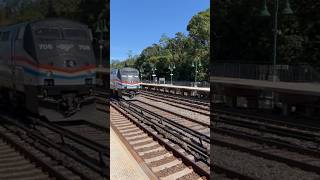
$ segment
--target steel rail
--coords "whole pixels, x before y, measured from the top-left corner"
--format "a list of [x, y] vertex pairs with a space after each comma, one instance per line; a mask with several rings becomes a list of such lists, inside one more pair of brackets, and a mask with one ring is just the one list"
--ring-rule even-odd
[[[154, 93], [152, 92], [151, 94], [153, 94], [157, 96], [160, 96], [158, 95], [162, 96], [175, 99], [179, 100], [183, 100], [183, 101], [191, 103], [205, 106], [209, 105], [209, 100], [208, 102], [199, 100], [200, 99], [192, 98], [186, 98], [185, 96], [179, 95], [173, 95], [160, 92], [161, 93], [157, 92], [159, 93]], [[150, 92], [151, 91], [145, 91], [148, 92], [150, 95]], [[143, 90], [142, 93], [144, 93]]]
[[130, 116], [127, 111], [124, 110], [126, 109], [120, 109], [120, 107], [119, 107], [112, 102], [111, 101], [111, 106], [113, 107], [120, 112], [120, 113], [131, 121], [145, 132], [147, 133], [151, 136], [157, 141], [167, 149], [172, 152], [174, 156], [181, 158], [182, 162], [188, 166], [191, 166], [196, 173], [202, 176], [204, 176], [208, 179], [210, 179], [210, 174], [211, 173], [207, 172], [199, 166], [194, 162], [188, 158], [183, 155], [183, 154], [166, 142], [158, 135], [152, 132], [146, 128], [138, 122], [131, 117]]
[[235, 178], [241, 180], [256, 180], [256, 179], [240, 173], [226, 168], [221, 166], [215, 165], [213, 165], [213, 172], [225, 174], [227, 177], [231, 178]]
[[217, 106], [213, 112], [215, 114], [227, 114], [231, 116], [236, 116], [250, 120], [254, 120], [254, 121], [270, 123], [277, 125], [280, 125], [288, 127], [311, 131], [320, 132], [320, 128], [309, 126], [303, 125], [296, 123], [282, 121], [269, 118], [261, 117], [254, 115], [253, 115], [246, 113], [233, 112], [219, 109]]
[[158, 99], [153, 97], [149, 97], [145, 96], [144, 98], [155, 101], [160, 101], [162, 102], [170, 105], [176, 107], [190, 111], [204, 115], [209, 116], [210, 116], [210, 114], [209, 109], [204, 110], [208, 112], [205, 112], [199, 111], [195, 109], [189, 108], [175, 104], [173, 103], [178, 103], [186, 106], [198, 108], [199, 107], [191, 106], [191, 104], [187, 104], [180, 101], [174, 101], [168, 102], [169, 100], [162, 99], [158, 98]]
[[260, 132], [275, 134], [281, 136], [294, 138], [302, 140], [311, 141], [317, 143], [319, 143], [320, 135], [316, 135], [311, 133], [298, 131], [297, 130], [287, 129], [284, 127], [275, 127], [275, 125], [271, 125], [266, 122], [263, 124], [255, 122], [252, 122], [255, 120], [243, 120], [242, 118], [220, 114], [214, 114], [212, 115], [216, 124], [219, 123], [230, 124], [230, 125], [242, 127], [251, 129], [256, 130]]
[[[15, 121], [11, 121], [7, 119], [6, 119], [1, 118], [4, 120], [8, 123], [12, 124], [26, 132], [27, 135], [31, 138], [36, 140], [40, 143], [46, 146], [49, 146], [65, 154], [79, 162], [94, 171], [102, 175], [102, 176], [106, 176], [107, 175], [106, 170], [105, 172], [106, 166], [105, 165], [101, 163], [97, 164], [87, 160], [84, 160], [83, 157], [78, 156], [72, 152], [71, 152], [60, 145], [58, 145], [48, 139], [37, 131], [34, 131], [33, 128], [28, 128], [21, 124]], [[60, 128], [60, 130], [56, 130], [59, 132], [68, 137], [70, 137], [73, 139], [78, 139], [76, 138], [72, 138], [72, 137], [71, 133], [68, 133], [64, 134], [62, 133]], [[84, 172], [79, 172], [83, 177], [85, 179], [91, 179], [82, 174]], [[46, 123], [39, 121], [41, 120], [35, 120], [40, 124], [44, 124]], [[36, 118], [31, 118], [33, 119], [29, 121], [34, 121], [35, 119]], [[86, 140], [79, 141], [82, 142], [86, 142]], [[73, 171], [78, 171], [73, 168], [72, 167]], [[47, 125], [45, 126], [51, 128], [49, 127], [51, 126]], [[108, 156], [107, 152], [104, 154]], [[100, 163], [101, 161], [101, 154], [100, 156]], [[85, 147], [85, 143], [83, 144]], [[55, 128], [50, 127], [53, 129]], [[95, 144], [94, 141], [93, 144]], [[103, 150], [106, 151], [106, 149]], [[101, 146], [100, 149], [102, 148]]]
[[160, 107], [147, 103], [140, 100], [136, 100], [136, 101], [147, 105], [152, 107], [166, 112], [174, 115], [192, 122], [197, 123], [203, 126], [208, 127], [210, 126], [210, 123], [200, 122], [202, 121], [195, 120], [187, 116], [182, 115], [175, 112], [170, 111], [166, 109]]
[[[0, 131], [0, 138], [4, 139], [6, 142], [12, 146], [18, 151], [26, 157], [27, 157], [38, 166], [42, 169], [50, 175], [48, 176], [54, 177], [58, 179], [64, 180], [68, 180], [68, 178], [64, 177], [61, 173], [52, 167], [52, 166], [41, 159], [37, 157], [31, 152], [28, 150], [22, 145], [15, 142], [14, 140], [4, 133]], [[4, 128], [6, 128], [5, 126]]]
[[316, 172], [314, 173], [320, 174], [320, 170], [319, 172], [320, 166], [309, 164], [299, 161], [292, 159], [291, 159], [277, 155], [272, 154], [257, 150], [249, 148], [235, 144], [230, 143], [218, 140], [219, 139], [215, 139], [211, 141], [213, 141], [213, 144], [222, 146], [230, 148], [236, 150], [251, 154], [256, 156], [261, 157], [275, 161], [287, 164], [291, 166], [297, 167], [303, 170], [311, 172]]
[[209, 104], [202, 105], [198, 104], [199, 105], [194, 104], [194, 102], [189, 102], [183, 99], [184, 98], [178, 99], [173, 98], [160, 95], [160, 96], [155, 95], [150, 93], [144, 93], [140, 95], [143, 95], [141, 96], [148, 97], [146, 96], [156, 98], [163, 98], [161, 99], [166, 100], [182, 104], [183, 105], [184, 105], [197, 108], [198, 109], [205, 110], [209, 110], [209, 108], [202, 107], [205, 106], [209, 106]]
[[[281, 142], [275, 140], [267, 139], [262, 137], [258, 137], [254, 135], [249, 135], [233, 131], [234, 130], [228, 130], [215, 127], [211, 127], [211, 130], [216, 133], [242, 139], [248, 141], [248, 140], [259, 144], [265, 144], [271, 146], [276, 147], [280, 149], [286, 149], [286, 150], [299, 153], [304, 154], [318, 158], [320, 158], [320, 152], [318, 151], [311, 150], [306, 148], [304, 148], [290, 144]], [[212, 141], [214, 140], [212, 139], [211, 139]]]
[[[135, 109], [131, 107], [126, 107], [125, 106], [126, 110], [129, 109], [133, 112], [134, 112], [139, 115], [134, 117], [141, 120], [142, 120], [144, 124], [146, 124], [152, 127], [162, 134], [166, 136], [166, 138], [170, 139], [181, 145], [185, 150], [190, 152], [190, 153], [194, 154], [194, 156], [208, 164], [208, 160], [209, 158], [207, 154], [207, 149], [203, 147], [202, 141], [200, 138], [200, 143], [197, 142], [188, 136], [186, 135], [184, 131], [181, 132], [179, 128], [173, 128], [169, 126], [168, 126], [161, 121], [160, 122], [155, 120], [154, 121], [152, 117], [148, 117], [143, 114]], [[124, 107], [124, 106], [120, 103], [120, 106]], [[143, 119], [140, 118], [142, 117]]]
[[[192, 135], [193, 136], [205, 141], [205, 142], [210, 143], [210, 137], [206, 135], [192, 129], [182, 124], [180, 124], [169, 119], [151, 111], [141, 107], [131, 102], [125, 102], [127, 103], [131, 106], [138, 108], [143, 111], [154, 116], [167, 123], [175, 127], [176, 128], [181, 129], [187, 133]], [[207, 124], [206, 125], [209, 129], [209, 125]], [[188, 120], [191, 119], [190, 117]], [[169, 113], [171, 113], [170, 110]], [[185, 118], [184, 116], [183, 118]], [[201, 124], [200, 122], [199, 124]]]

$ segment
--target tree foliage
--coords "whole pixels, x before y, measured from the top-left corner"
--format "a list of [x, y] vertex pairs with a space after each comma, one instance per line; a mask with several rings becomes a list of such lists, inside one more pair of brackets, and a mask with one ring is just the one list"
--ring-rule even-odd
[[162, 35], [158, 43], [155, 43], [145, 48], [141, 53], [133, 59], [128, 58], [127, 60], [121, 62], [119, 61], [113, 61], [111, 64], [112, 67], [122, 67], [125, 65], [129, 65], [142, 71], [145, 79], [150, 79], [153, 72], [151, 68], [156, 67], [156, 72], [157, 77], [164, 77], [168, 79], [170, 78], [170, 71], [169, 66], [174, 64], [176, 68], [173, 72], [174, 76], [174, 80], [183, 81], [194, 81], [195, 70], [192, 66], [192, 62], [198, 58], [202, 65], [198, 71], [197, 79], [201, 81], [208, 81], [209, 76], [208, 69], [209, 65], [210, 33], [210, 12], [208, 8], [207, 10], [200, 12], [192, 17], [187, 26], [188, 35], [181, 32], [177, 32], [174, 37], [170, 38], [165, 34]]
[[[272, 63], [273, 37], [273, 16], [269, 17], [264, 17], [258, 16], [262, 9], [263, 1], [259, 0], [229, 0], [227, 1], [217, 1], [215, 6], [217, 7], [215, 11], [215, 22], [217, 31], [218, 45], [216, 52], [217, 60], [224, 61], [251, 62], [258, 63], [263, 62]], [[299, 0], [289, 0], [294, 14], [292, 15], [285, 15], [281, 13], [285, 6], [285, 0], [280, 0], [279, 6], [278, 27], [279, 31], [278, 36], [277, 59], [278, 63], [290, 64], [291, 63], [308, 63], [314, 65], [320, 66], [319, 56], [320, 57], [319, 45], [320, 39], [319, 31], [320, 29], [320, 1], [308, 0], [301, 1]], [[267, 7], [272, 16], [274, 10], [274, 1], [267, 1]]]
[[[81, 22], [87, 24], [91, 29], [95, 30], [96, 26], [100, 13], [104, 14], [103, 15], [105, 20], [109, 18], [109, 13], [106, 13], [109, 11], [109, 0], [10, 0], [5, 8], [0, 8], [0, 25], [14, 24], [27, 21], [48, 18], [52, 17], [65, 18]], [[109, 21], [107, 20], [106, 23], [107, 27], [109, 27]], [[106, 8], [107, 12], [100, 12]]]

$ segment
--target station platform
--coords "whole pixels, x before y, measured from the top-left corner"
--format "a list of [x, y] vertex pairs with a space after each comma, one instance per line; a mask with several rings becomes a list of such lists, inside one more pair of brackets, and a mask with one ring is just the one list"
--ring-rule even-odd
[[193, 87], [185, 86], [181, 86], [166, 84], [155, 84], [145, 83], [141, 83], [142, 86], [158, 87], [163, 88], [168, 88], [179, 89], [186, 90], [197, 91], [210, 92], [210, 88], [200, 87]]
[[132, 156], [130, 152], [128, 151], [126, 147], [121, 141], [112, 128], [110, 128], [110, 179], [113, 180], [124, 180], [133, 179], [142, 180], [146, 180], [150, 179], [148, 177], [138, 163]]
[[261, 80], [243, 79], [234, 78], [222, 77], [217, 77], [211, 76], [210, 78], [210, 82], [216, 84], [221, 84], [225, 86], [231, 86], [241, 88], [239, 87], [250, 89], [256, 89], [271, 90], [284, 93], [288, 93], [304, 95], [320, 96], [320, 83], [316, 83], [294, 82], [285, 82], [275, 81], [277, 82]]

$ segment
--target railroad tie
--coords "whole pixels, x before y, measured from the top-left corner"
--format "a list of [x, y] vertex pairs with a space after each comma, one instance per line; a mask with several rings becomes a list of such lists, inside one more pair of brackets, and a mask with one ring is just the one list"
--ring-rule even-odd
[[131, 129], [125, 129], [119, 130], [122, 134], [126, 134], [127, 132], [131, 132], [135, 130], [138, 130], [136, 131], [141, 130], [137, 127], [135, 127]]
[[164, 154], [154, 157], [146, 159], [143, 160], [148, 164], [155, 161], [159, 161], [159, 160], [173, 156], [171, 153], [167, 152], [168, 153]]
[[129, 141], [135, 139], [139, 138], [148, 137], [148, 135], [146, 134], [139, 134], [141, 135], [136, 135], [124, 138]]
[[149, 137], [139, 140], [133, 141], [131, 141], [128, 143], [134, 146], [136, 144], [150, 141], [153, 139]]
[[177, 159], [175, 160], [165, 164], [160, 165], [156, 167], [153, 167], [151, 168], [153, 172], [157, 173], [158, 172], [165, 169], [170, 168], [174, 166], [178, 165], [182, 163], [182, 161], [181, 161]]
[[132, 147], [137, 151], [139, 151], [139, 149], [146, 148], [147, 147], [151, 147], [159, 144], [155, 142], [152, 142], [144, 145], [136, 146]]
[[160, 147], [149, 150], [144, 151], [142, 152], [138, 152], [139, 155], [142, 156], [146, 154], [154, 152], [161, 151], [165, 150], [165, 148], [164, 148], [160, 146]]
[[112, 121], [111, 123], [116, 126], [121, 126], [124, 125], [122, 126], [128, 125], [132, 125], [132, 123], [130, 122], [114, 122]]
[[122, 134], [124, 137], [131, 136], [129, 137], [136, 135], [143, 133], [144, 132], [140, 130], [138, 131], [130, 132], [126, 133], [122, 133]]
[[120, 130], [128, 130], [131, 129], [129, 130], [137, 128], [136, 126], [131, 124], [132, 125], [122, 126], [118, 126], [117, 129]]
[[162, 180], [168, 180], [177, 179], [188, 174], [192, 173], [193, 171], [193, 170], [187, 167], [186, 168], [173, 174], [169, 175], [165, 177], [159, 178]]

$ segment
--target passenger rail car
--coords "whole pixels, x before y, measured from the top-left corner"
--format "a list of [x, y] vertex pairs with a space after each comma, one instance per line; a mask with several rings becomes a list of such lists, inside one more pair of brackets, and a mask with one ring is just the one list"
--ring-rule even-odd
[[86, 25], [76, 22], [64, 19], [43, 19], [4, 27], [0, 27], [0, 89], [2, 98], [18, 106], [23, 106], [32, 112], [38, 113], [38, 104], [44, 100], [48, 99], [57, 103], [60, 110], [65, 113], [79, 109], [82, 101], [91, 94], [95, 81], [95, 70], [96, 68], [94, 54], [92, 46], [92, 35], [90, 30]]
[[138, 95], [139, 93], [140, 85], [139, 72], [137, 69], [131, 68], [125, 67], [127, 68], [117, 69], [113, 69], [111, 70], [110, 81], [110, 87], [112, 91], [112, 95], [114, 96], [132, 99]]

